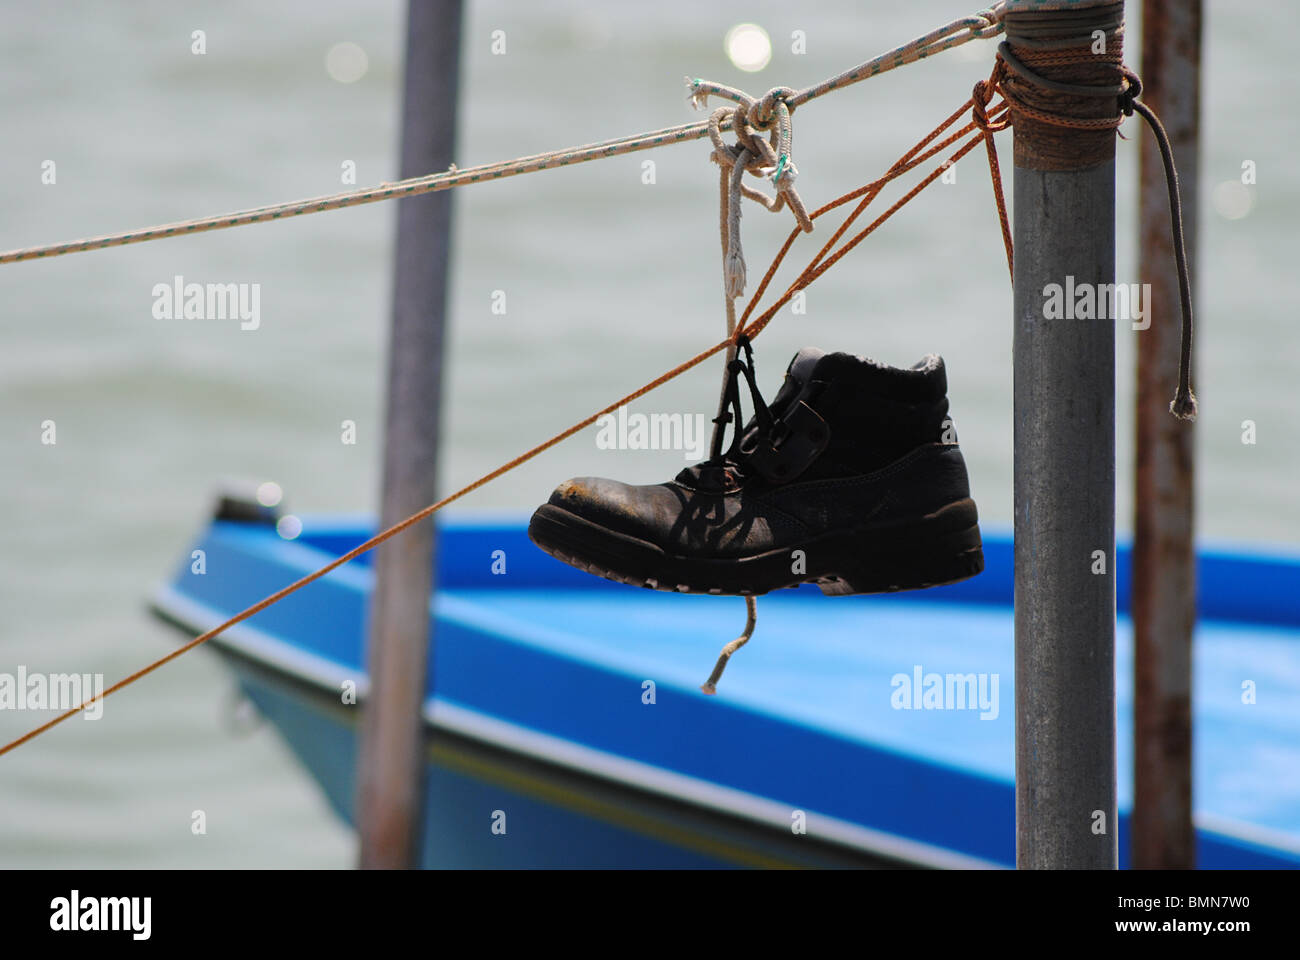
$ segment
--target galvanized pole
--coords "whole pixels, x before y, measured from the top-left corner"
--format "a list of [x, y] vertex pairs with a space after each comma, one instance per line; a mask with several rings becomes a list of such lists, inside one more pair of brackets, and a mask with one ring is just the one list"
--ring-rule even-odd
[[[1084, 130], [1044, 123], [1014, 108], [1014, 451], [1016, 771], [1017, 867], [1114, 869], [1117, 863], [1114, 666], [1115, 320], [1095, 317], [1097, 292], [1115, 280], [1114, 130]], [[1106, 53], [1118, 53], [1124, 4], [1091, 0], [1009, 0], [1005, 25], [1009, 49], [1028, 61], [1053, 46], [1084, 61], [1076, 64], [1047, 63], [1032, 68], [1042, 78], [1082, 85], [1117, 84], [1121, 75], [1114, 61], [1087, 56], [1101, 29]], [[1116, 116], [1117, 100], [1046, 91], [1021, 80], [1014, 89], [1037, 110], [1077, 117]], [[1093, 289], [1093, 311], [1088, 310], [1085, 290]]]
[[[368, 660], [370, 687], [363, 714], [357, 817], [363, 868], [403, 868], [417, 865], [423, 797], [423, 725], [421, 713], [432, 640], [430, 601], [433, 587], [434, 529], [431, 519], [382, 545], [377, 553], [375, 586], [371, 603]], [[453, 192], [447, 191], [399, 201], [392, 327], [389, 351], [381, 526], [389, 526], [434, 501]], [[410, 0], [408, 9], [400, 171], [403, 178], [445, 169], [453, 160], [462, 12], [461, 0]]]
[[[1139, 277], [1150, 285], [1144, 329], [1137, 334], [1135, 534], [1132, 579], [1135, 662], [1134, 798], [1131, 849], [1133, 867], [1191, 869], [1196, 865], [1192, 817], [1192, 634], [1195, 621], [1194, 478], [1194, 433], [1192, 423], [1169, 416], [1168, 401], [1178, 383], [1179, 285], [1169, 224], [1168, 198], [1160, 152], [1144, 131], [1141, 135]], [[1195, 280], [1202, 0], [1144, 0], [1142, 30], [1142, 99], [1159, 115], [1168, 133], [1181, 182], [1185, 243], [1191, 276]]]

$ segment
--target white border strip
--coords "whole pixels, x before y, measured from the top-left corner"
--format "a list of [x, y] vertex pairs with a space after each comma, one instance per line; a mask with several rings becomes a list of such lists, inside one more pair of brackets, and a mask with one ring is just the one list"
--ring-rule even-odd
[[1194, 823], [1217, 835], [1265, 847], [1273, 847], [1292, 855], [1300, 856], [1300, 838], [1275, 829], [1212, 814], [1194, 814]]
[[[676, 800], [682, 800], [731, 816], [738, 816], [778, 830], [789, 830], [794, 807], [745, 792], [582, 745], [483, 714], [434, 696], [425, 701], [422, 711], [426, 723], [562, 766]], [[998, 864], [806, 810], [808, 834], [846, 846], [940, 869], [1002, 869]], [[356, 682], [359, 701], [368, 693], [368, 678], [341, 668], [336, 662], [306, 652], [265, 632], [243, 625], [234, 625], [213, 641], [324, 688], [340, 689], [344, 681]], [[217, 610], [188, 598], [168, 584], [156, 590], [152, 602], [159, 610], [201, 632], [202, 624], [218, 624], [224, 619]]]
[[[738, 816], [778, 830], [790, 830], [794, 807], [731, 788], [588, 747], [482, 714], [435, 697], [425, 702], [424, 715], [427, 721], [445, 729], [676, 800], [683, 800], [732, 816]], [[805, 810], [809, 835], [879, 854], [942, 869], [999, 869], [1001, 865]]]
[[[309, 653], [270, 634], [244, 624], [238, 624], [227, 629], [211, 641], [215, 645], [228, 647], [253, 659], [270, 664], [321, 687], [334, 689], [341, 693], [343, 682], [355, 682], [358, 700], [368, 694], [369, 680], [364, 671], [348, 671], [332, 660]], [[229, 618], [216, 609], [189, 598], [168, 584], [155, 591], [150, 603], [157, 609], [185, 625], [198, 635]]]

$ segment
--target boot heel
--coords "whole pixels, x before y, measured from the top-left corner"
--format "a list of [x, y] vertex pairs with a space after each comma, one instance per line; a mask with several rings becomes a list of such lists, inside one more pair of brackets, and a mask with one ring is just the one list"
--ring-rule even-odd
[[[858, 547], [851, 555], [842, 557], [833, 574], [817, 580], [818, 587], [827, 596], [886, 593], [925, 588], [953, 583], [974, 577], [984, 570], [984, 558], [978, 524], [967, 519], [975, 511], [973, 502], [966, 500], [950, 506], [927, 518], [926, 526], [897, 532], [885, 544], [869, 536], [854, 538]], [[953, 521], [959, 519], [967, 522], [953, 529]]]

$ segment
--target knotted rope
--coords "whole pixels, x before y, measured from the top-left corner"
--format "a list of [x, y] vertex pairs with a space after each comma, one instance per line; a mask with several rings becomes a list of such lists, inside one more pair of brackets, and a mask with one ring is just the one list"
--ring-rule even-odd
[[[775, 88], [760, 100], [755, 100], [744, 92], [719, 84], [687, 78], [689, 101], [698, 109], [704, 109], [709, 95], [724, 97], [737, 103], [735, 108], [719, 108], [708, 118], [707, 127], [714, 149], [710, 156], [722, 169], [724, 240], [726, 259], [724, 265], [725, 291], [731, 300], [744, 294], [746, 271], [740, 236], [741, 198], [745, 195], [775, 213], [788, 205], [801, 229], [810, 233], [813, 228], [804, 204], [794, 185], [798, 172], [791, 157], [791, 112], [784, 98], [794, 93], [788, 88]], [[777, 190], [772, 198], [743, 183], [746, 172], [757, 177], [770, 178]], [[737, 140], [736, 145], [727, 145], [722, 136], [723, 123], [728, 120]], [[769, 130], [768, 141], [756, 133]]]
[[[0, 264], [25, 261], [234, 227], [423, 194], [700, 139], [708, 135], [707, 120], [509, 160], [440, 172], [327, 196], [284, 202], [217, 216], [186, 220], [78, 240], [20, 248], [0, 253]], [[820, 96], [977, 39], [989, 39], [1002, 32], [1005, 13], [1003, 0], [986, 9], [952, 22], [829, 79], [785, 98], [789, 110]], [[776, 106], [765, 97], [757, 109], [760, 117]]]
[[[1139, 76], [1122, 63], [1122, 5], [1117, 3], [1106, 26], [1111, 41], [1103, 52], [1094, 52], [1089, 38], [1058, 37], [1050, 20], [1036, 28], [1031, 24], [1019, 24], [1014, 42], [1000, 42], [993, 76], [1015, 117], [1059, 128], [1086, 131], [1116, 131], [1125, 118], [1137, 113], [1145, 120], [1157, 141], [1166, 178], [1174, 253], [1179, 282], [1181, 326], [1178, 386], [1168, 409], [1180, 420], [1195, 421], [1199, 408], [1190, 383], [1194, 324], [1178, 176], [1168, 135], [1156, 114], [1138, 99], [1142, 89]], [[1033, 68], [1045, 66], [1077, 66], [1085, 72], [1102, 64], [1108, 64], [1121, 75], [1118, 83], [1088, 83], [1070, 82], [1044, 77]], [[1114, 100], [1114, 109], [1106, 108], [1107, 100]]]
[[[792, 144], [791, 109], [786, 101], [796, 92], [787, 87], [776, 87], [757, 100], [740, 90], [704, 80], [687, 78], [688, 100], [695, 109], [705, 109], [710, 94], [734, 101], [736, 107], [720, 107], [709, 117], [708, 132], [714, 148], [709, 158], [719, 165], [720, 221], [726, 330], [730, 343], [726, 349], [713, 447], [717, 448], [721, 432], [733, 417], [728, 409], [728, 371], [737, 357], [735, 299], [743, 295], [746, 283], [746, 265], [743, 253], [740, 226], [742, 197], [748, 197], [774, 213], [788, 205], [802, 231], [811, 233], [814, 227], [795, 185], [798, 171], [791, 156]], [[747, 621], [742, 635], [725, 646], [709, 679], [701, 688], [704, 693], [713, 695], [730, 656], [750, 639], [756, 624], [756, 600], [746, 596]], [[744, 174], [771, 179], [777, 191], [773, 198], [745, 184]], [[738, 142], [728, 145], [721, 132], [727, 119]], [[767, 141], [760, 135], [763, 130], [770, 132]]]

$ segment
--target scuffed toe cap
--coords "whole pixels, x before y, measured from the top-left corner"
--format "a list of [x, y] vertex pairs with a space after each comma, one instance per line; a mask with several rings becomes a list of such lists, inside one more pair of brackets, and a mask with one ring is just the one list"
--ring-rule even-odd
[[604, 478], [582, 477], [568, 480], [558, 486], [549, 499], [549, 503], [592, 523], [618, 533], [661, 545], [666, 542], [668, 533], [682, 508], [682, 500], [664, 484], [636, 486]]
[[632, 489], [630, 485], [617, 481], [602, 478], [586, 477], [577, 477], [566, 481], [557, 486], [548, 501], [552, 505], [562, 507], [583, 516], [589, 516], [591, 512], [604, 510], [610, 501], [626, 500], [628, 493]]
[[721, 559], [770, 548], [773, 543], [771, 521], [775, 520], [788, 534], [798, 525], [786, 516], [770, 517], [763, 511], [745, 507], [739, 497], [697, 492], [674, 482], [650, 485], [631, 485], [609, 479], [582, 477], [558, 485], [547, 504], [566, 512], [607, 533], [648, 543], [670, 553], [696, 553], [708, 559]]

